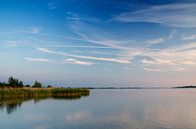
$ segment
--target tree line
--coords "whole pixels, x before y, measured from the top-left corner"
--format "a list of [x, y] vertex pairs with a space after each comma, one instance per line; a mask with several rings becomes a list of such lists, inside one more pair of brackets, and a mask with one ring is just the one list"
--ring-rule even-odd
[[[0, 82], [0, 86], [1, 88], [5, 87], [18, 88], [27, 87], [38, 88], [42, 88], [42, 83], [41, 82], [35, 81], [33, 85], [32, 86], [27, 84], [25, 86], [23, 82], [24, 81], [22, 81], [18, 79], [13, 77], [9, 77], [8, 82]], [[50, 85], [47, 87], [52, 87]]]

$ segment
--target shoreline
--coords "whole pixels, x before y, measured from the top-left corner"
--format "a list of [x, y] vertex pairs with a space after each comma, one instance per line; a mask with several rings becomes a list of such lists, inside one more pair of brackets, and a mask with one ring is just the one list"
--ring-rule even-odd
[[27, 98], [44, 97], [62, 98], [80, 97], [84, 96], [88, 96], [90, 94], [90, 90], [89, 89], [81, 88], [1, 88], [0, 91], [0, 99], [10, 99], [23, 98]]

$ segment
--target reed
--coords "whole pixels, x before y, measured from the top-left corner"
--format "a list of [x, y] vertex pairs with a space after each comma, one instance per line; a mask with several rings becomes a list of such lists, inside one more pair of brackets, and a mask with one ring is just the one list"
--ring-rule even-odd
[[61, 98], [66, 97], [75, 97], [88, 96], [90, 93], [89, 89], [81, 88], [6, 88], [4, 89], [0, 89], [0, 99], [5, 99], [22, 98], [27, 98], [44, 97], [57, 97]]

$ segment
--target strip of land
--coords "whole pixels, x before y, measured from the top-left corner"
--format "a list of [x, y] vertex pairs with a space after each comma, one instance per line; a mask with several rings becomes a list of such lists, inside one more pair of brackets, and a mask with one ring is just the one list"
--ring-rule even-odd
[[177, 87], [173, 87], [176, 88], [196, 88], [196, 86], [179, 86]]
[[43, 97], [63, 97], [68, 98], [75, 97], [88, 96], [90, 92], [89, 91], [88, 89], [80, 88], [20, 88], [10, 89], [5, 88], [7, 89], [1, 89], [0, 92], [0, 99], [5, 99], [22, 98], [26, 98]]
[[44, 97], [63, 98], [72, 98], [76, 97], [77, 98], [83, 96], [87, 96], [90, 94], [90, 90], [86, 88], [62, 88], [64, 87], [59, 88], [53, 87], [50, 85], [46, 86], [48, 87], [43, 87], [41, 83], [37, 81], [31, 86], [27, 84], [28, 85], [24, 85], [23, 82], [18, 79], [11, 77], [10, 76], [7, 83], [3, 82], [0, 83], [0, 99], [3, 100], [7, 99], [26, 98]]

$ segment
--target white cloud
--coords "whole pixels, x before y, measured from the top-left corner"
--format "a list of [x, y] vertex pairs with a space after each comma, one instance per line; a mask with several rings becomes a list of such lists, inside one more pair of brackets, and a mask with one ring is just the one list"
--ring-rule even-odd
[[150, 40], [146, 42], [148, 45], [160, 44], [161, 43], [165, 41], [167, 39], [160, 37], [162, 38], [154, 39]]
[[101, 40], [97, 39], [90, 38], [90, 37], [82, 33], [78, 32], [74, 30], [73, 31], [73, 32], [80, 36], [82, 39], [82, 40], [93, 44], [106, 46], [111, 48], [112, 49], [116, 49], [123, 50], [127, 49], [127, 47], [123, 47], [120, 45], [119, 44], [127, 42], [131, 42], [129, 41], [119, 41], [121, 40], [118, 41], [110, 39], [104, 39], [102, 38]]
[[141, 62], [144, 66], [145, 67], [147, 66], [151, 68], [156, 68], [160, 69], [164, 71], [175, 71], [190, 70], [195, 67], [196, 61], [196, 43], [187, 43], [189, 44], [178, 45], [165, 49], [157, 51], [149, 50], [147, 50], [141, 54], [144, 56], [149, 58], [141, 60]]
[[82, 21], [95, 22], [102, 22], [102, 20], [92, 17], [83, 16], [75, 13], [72, 13], [68, 12], [67, 15], [69, 15], [65, 17], [69, 20], [78, 21]]
[[57, 4], [54, 2], [49, 2], [48, 5], [49, 9], [52, 10], [56, 8], [57, 8]]
[[182, 64], [189, 65], [196, 65], [196, 62], [192, 61], [185, 61], [183, 62], [182, 63]]
[[129, 71], [134, 70], [134, 68], [128, 67], [124, 67], [123, 70]]
[[42, 58], [31, 58], [27, 57], [23, 59], [25, 59], [25, 60], [34, 62], [38, 62], [51, 63], [57, 63], [48, 59]]
[[184, 35], [182, 39], [183, 40], [195, 40], [196, 38], [196, 34], [192, 34], [194, 35]]
[[74, 58], [64, 59], [63, 60], [56, 62], [58, 61], [54, 61], [44, 58], [31, 58], [28, 57], [24, 58], [25, 60], [33, 62], [40, 62], [54, 64], [54, 63], [57, 64], [67, 64], [65, 63], [80, 65], [84, 65], [89, 66], [95, 64], [93, 62], [79, 61], [81, 60], [73, 59]]
[[155, 64], [155, 62], [151, 60], [142, 59], [144, 60], [140, 61], [144, 64], [148, 64], [146, 65], [151, 64]]
[[39, 27], [29, 27], [28, 30], [29, 33], [37, 34], [38, 33], [43, 29]]
[[168, 37], [168, 39], [172, 39], [176, 36], [176, 32], [177, 33], [175, 29], [173, 30], [172, 30]]
[[141, 61], [143, 64], [147, 64], [147, 65], [152, 64], [165, 65], [163, 64], [172, 65], [176, 65], [174, 62], [173, 64], [171, 60], [170, 60], [158, 58], [154, 57], [153, 60], [147, 60], [145, 59]]
[[160, 5], [150, 6], [146, 7], [146, 8], [135, 11], [129, 12], [125, 12], [118, 15], [114, 17], [114, 20], [125, 22], [146, 22], [164, 24], [169, 26], [180, 27], [196, 27], [196, 4], [194, 3], [179, 3], [177, 4]]
[[126, 60], [114, 58], [109, 58], [101, 57], [87, 56], [79, 55], [71, 54], [63, 52], [57, 51], [53, 51], [43, 48], [37, 48], [37, 50], [42, 51], [42, 52], [47, 53], [61, 55], [75, 58], [86, 59], [100, 61], [114, 62], [118, 63], [127, 64], [132, 63], [128, 60]]
[[85, 59], [93, 60], [100, 61], [114, 62], [118, 63], [127, 64], [131, 63], [129, 60], [125, 60], [121, 59], [123, 60], [115, 58], [110, 58], [100, 57], [88, 56], [76, 55], [62, 52], [58, 52], [58, 54], [71, 57]]
[[161, 69], [153, 68], [143, 68], [143, 70], [147, 71], [158, 72], [163, 71]]
[[5, 46], [10, 47], [17, 47], [18, 45], [19, 44], [15, 41], [6, 41], [5, 44]]
[[61, 48], [90, 48], [103, 49], [110, 49], [110, 47], [104, 46], [93, 46], [87, 45], [89, 46], [83, 45], [64, 45], [50, 44], [45, 44], [43, 45], [38, 45], [36, 46], [43, 47], [48, 47]]
[[55, 54], [55, 52], [44, 48], [38, 48], [36, 49], [42, 52], [48, 53]]
[[85, 65], [89, 66], [95, 64], [91, 62], [80, 61], [76, 59], [70, 58], [68, 59], [63, 60], [63, 63], [67, 63], [81, 65]]

